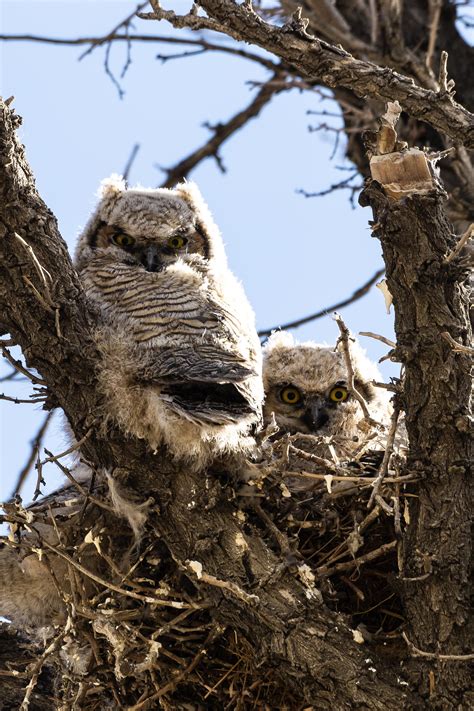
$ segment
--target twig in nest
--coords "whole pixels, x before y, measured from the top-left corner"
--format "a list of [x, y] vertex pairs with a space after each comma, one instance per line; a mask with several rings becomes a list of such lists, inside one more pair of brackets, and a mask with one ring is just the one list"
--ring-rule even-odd
[[[325, 565], [334, 564], [339, 558], [344, 557], [351, 552], [351, 542], [354, 535], [354, 531], [352, 531], [347, 538], [343, 541], [334, 549], [320, 558], [320, 563], [326, 560]], [[376, 506], [369, 513], [360, 524], [356, 525], [355, 532], [357, 535], [361, 535], [378, 517], [380, 513], [380, 508]]]
[[188, 677], [191, 672], [195, 669], [202, 659], [207, 654], [207, 650], [216, 639], [224, 633], [225, 627], [217, 624], [216, 627], [210, 631], [202, 647], [185, 669], [178, 673], [155, 693], [136, 704], [128, 708], [128, 711], [138, 711], [146, 708], [152, 702], [157, 700], [166, 694], [172, 692], [178, 684]]
[[320, 577], [328, 577], [338, 572], [352, 569], [353, 567], [357, 567], [367, 562], [369, 562], [384, 555], [395, 548], [398, 544], [396, 540], [383, 545], [378, 548], [348, 562], [335, 564], [334, 566], [326, 566], [326, 565], [316, 568], [316, 574]]
[[461, 353], [468, 355], [474, 355], [474, 348], [469, 347], [459, 343], [447, 332], [442, 332], [441, 335], [451, 346], [454, 352]]
[[418, 648], [410, 641], [405, 632], [402, 632], [402, 636], [409, 648], [413, 656], [418, 656], [426, 658], [439, 660], [442, 661], [468, 661], [474, 659], [474, 654], [457, 655], [455, 654], [443, 654], [427, 652], [423, 651]]
[[180, 601], [168, 600], [163, 600], [156, 597], [152, 597], [148, 595], [141, 595], [114, 584], [104, 579], [87, 569], [68, 555], [43, 539], [41, 543], [54, 553], [65, 560], [80, 572], [104, 587], [114, 591], [120, 594], [149, 604], [180, 609], [193, 606]]
[[226, 590], [239, 599], [248, 604], [255, 604], [259, 602], [259, 599], [257, 595], [247, 593], [236, 584], [231, 581], [222, 580], [202, 571], [202, 565], [196, 561], [187, 560], [185, 566], [187, 570], [192, 571], [198, 580], [203, 582], [206, 584]]
[[[366, 486], [373, 485], [377, 479], [377, 477], [356, 476], [345, 476], [331, 475], [297, 471], [285, 471], [280, 473], [285, 477], [299, 477], [320, 480], [326, 480], [329, 475], [334, 481], [356, 482], [361, 486]], [[384, 483], [412, 483], [418, 480], [411, 475], [406, 475], [408, 476], [393, 478], [395, 477], [388, 477], [384, 479]]]
[[370, 509], [379, 494], [381, 486], [388, 472], [389, 465], [391, 456], [393, 452], [393, 448], [395, 439], [400, 411], [399, 407], [394, 407], [392, 415], [383, 458], [379, 473], [373, 484], [373, 489], [367, 507]]
[[454, 249], [449, 253], [445, 259], [445, 263], [449, 263], [455, 259], [460, 253], [464, 247], [470, 240], [474, 238], [474, 224], [471, 224], [459, 239]]
[[33, 665], [30, 671], [31, 671], [32, 675], [26, 688], [24, 697], [19, 711], [29, 711], [31, 696], [36, 685], [43, 666], [47, 658], [58, 650], [64, 638], [70, 629], [66, 626], [53, 640], [40, 657]]
[[347, 386], [349, 391], [360, 404], [364, 414], [364, 419], [373, 426], [379, 428], [381, 427], [380, 423], [376, 422], [370, 415], [365, 399], [355, 387], [355, 376], [350, 353], [349, 344], [350, 332], [342, 318], [336, 311], [333, 317], [339, 327], [340, 335], [338, 341], [341, 345], [345, 362], [348, 378]]
[[260, 504], [256, 503], [252, 507], [275, 539], [280, 549], [280, 552], [285, 556], [290, 555], [292, 551], [289, 545], [288, 539], [286, 535], [280, 531], [268, 514], [261, 508]]

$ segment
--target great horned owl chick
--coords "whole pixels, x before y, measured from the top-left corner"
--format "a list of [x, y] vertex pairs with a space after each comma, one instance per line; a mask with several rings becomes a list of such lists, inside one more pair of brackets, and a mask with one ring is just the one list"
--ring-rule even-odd
[[[363, 414], [360, 404], [350, 393], [347, 386], [347, 372], [342, 352], [335, 348], [311, 342], [298, 343], [287, 332], [276, 332], [268, 340], [263, 350], [264, 358], [263, 374], [265, 391], [264, 420], [269, 424], [273, 414], [281, 433], [299, 433], [330, 437], [336, 443], [339, 456], [349, 456], [358, 448], [363, 437], [360, 427]], [[350, 342], [351, 359], [355, 373], [355, 386], [367, 402], [372, 419], [386, 425], [390, 416], [390, 405], [386, 391], [373, 387], [371, 380], [380, 380], [379, 369], [366, 357], [358, 342]]]
[[76, 254], [76, 264], [87, 295], [102, 325], [96, 336], [103, 358], [99, 380], [109, 414], [124, 431], [146, 440], [153, 449], [165, 444], [176, 458], [188, 460], [198, 467], [206, 466], [216, 455], [245, 452], [250, 444], [249, 431], [260, 421], [263, 396], [260, 346], [254, 324], [254, 315], [242, 289], [227, 265], [221, 236], [196, 186], [191, 183], [180, 184], [174, 189], [128, 189], [117, 175], [103, 183], [100, 202], [80, 238]]

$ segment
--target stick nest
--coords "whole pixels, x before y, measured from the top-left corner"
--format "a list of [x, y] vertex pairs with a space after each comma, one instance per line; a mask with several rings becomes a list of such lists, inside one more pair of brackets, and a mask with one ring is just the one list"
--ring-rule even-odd
[[[50, 701], [51, 709], [190, 709], [308, 709], [294, 691], [281, 687], [277, 659], [274, 667], [259, 665], [251, 639], [215, 621], [206, 585], [171, 556], [154, 523], [161, 514], [151, 500], [146, 507], [146, 522], [139, 540], [114, 509], [107, 482], [95, 476], [87, 484], [71, 485], [25, 509], [19, 501], [6, 505], [6, 519], [12, 526], [7, 544], [19, 550], [22, 556], [38, 555], [51, 572], [59, 601], [57, 616], [46, 631], [46, 641], [40, 641], [34, 662], [3, 661], [1, 673], [18, 673], [26, 688], [22, 709], [35, 709], [35, 700]], [[262, 444], [262, 459], [250, 465], [247, 483], [219, 475], [223, 498], [232, 499], [243, 530], [254, 529], [278, 555], [282, 566], [316, 587], [328, 607], [346, 615], [357, 642], [378, 646], [386, 654], [398, 647], [404, 622], [396, 584], [399, 565], [401, 528], [404, 524], [404, 500], [409, 494], [410, 478], [401, 474], [402, 456], [391, 453], [382, 481], [380, 475], [385, 453], [364, 448], [351, 462], [321, 456], [321, 442], [315, 437], [296, 435], [274, 439], [269, 435]], [[143, 505], [129, 499], [130, 506], [144, 511]], [[375, 484], [378, 492], [371, 502]]]

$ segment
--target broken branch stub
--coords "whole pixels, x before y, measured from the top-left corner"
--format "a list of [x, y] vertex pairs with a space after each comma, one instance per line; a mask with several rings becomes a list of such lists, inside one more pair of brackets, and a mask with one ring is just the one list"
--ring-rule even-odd
[[401, 112], [401, 108], [398, 102], [389, 102], [385, 114], [381, 117], [379, 130], [377, 135], [376, 154], [370, 158], [370, 168], [372, 178], [381, 184], [387, 196], [396, 201], [415, 193], [425, 193], [435, 189], [435, 182], [432, 171], [425, 153], [417, 148], [406, 149], [406, 145], [398, 142], [395, 127]]

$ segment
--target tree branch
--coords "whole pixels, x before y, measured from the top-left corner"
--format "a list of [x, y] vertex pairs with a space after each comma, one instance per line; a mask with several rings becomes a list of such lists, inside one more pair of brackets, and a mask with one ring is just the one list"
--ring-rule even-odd
[[300, 319], [280, 325], [277, 325], [271, 328], [259, 331], [259, 337], [269, 337], [274, 330], [289, 330], [326, 316], [344, 307], [353, 303], [361, 298], [368, 293], [370, 289], [384, 273], [386, 269], [379, 269], [367, 282], [360, 287], [349, 297], [333, 305], [327, 307], [315, 313]]
[[209, 157], [214, 157], [222, 171], [225, 172], [219, 153], [219, 149], [228, 139], [253, 118], [257, 117], [261, 111], [271, 100], [277, 94], [284, 90], [285, 86], [274, 81], [281, 75], [278, 70], [270, 80], [263, 84], [256, 95], [248, 106], [233, 116], [229, 121], [208, 127], [214, 134], [204, 145], [197, 149], [170, 169], [161, 168], [168, 174], [161, 187], [172, 187], [188, 176], [191, 172], [200, 162]]
[[[356, 59], [344, 50], [307, 33], [300, 20], [296, 19], [283, 27], [277, 27], [266, 22], [244, 3], [240, 5], [230, 0], [202, 0], [200, 4], [209, 16], [208, 27], [228, 35], [237, 40], [252, 43], [275, 54], [285, 63], [294, 67], [303, 78], [312, 81], [320, 81], [331, 87], [345, 87], [354, 92], [357, 96], [399, 101], [404, 111], [413, 116], [430, 124], [467, 148], [474, 148], [474, 116], [462, 106], [456, 103], [449, 94], [440, 94], [416, 85], [413, 79], [388, 68], [379, 67], [369, 62]], [[166, 19], [176, 28], [188, 27], [192, 29], [196, 26], [195, 16], [178, 16], [174, 13], [156, 8], [154, 13], [138, 16], [150, 20]]]
[[[375, 232], [382, 244], [389, 290], [393, 297], [398, 356], [404, 367], [403, 401], [410, 445], [406, 470], [421, 476], [415, 496], [408, 499], [410, 523], [403, 540], [403, 595], [408, 625], [407, 633], [414, 645], [430, 654], [462, 655], [472, 651], [472, 625], [469, 618], [469, 576], [472, 563], [472, 547], [470, 524], [472, 506], [470, 413], [471, 357], [463, 351], [456, 354], [442, 336], [445, 332], [461, 347], [468, 348], [472, 337], [468, 316], [468, 296], [463, 284], [467, 271], [455, 261], [446, 262], [446, 255], [452, 252], [455, 239], [444, 212], [445, 194], [434, 181], [430, 188], [401, 186], [406, 191], [401, 201], [390, 189], [390, 166], [406, 158], [406, 153], [387, 155], [387, 195], [377, 182], [370, 182], [361, 196], [361, 205], [370, 204], [374, 212]], [[440, 666], [435, 670], [424, 658], [410, 662], [421, 691], [435, 708], [453, 708], [459, 703], [466, 703], [466, 690], [470, 688], [469, 671], [460, 664], [454, 672], [452, 665]], [[422, 586], [413, 582], [427, 574]], [[434, 675], [432, 688], [427, 687], [430, 674]], [[408, 181], [410, 172], [407, 167], [405, 177]]]

